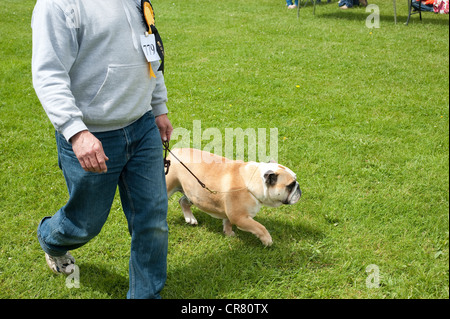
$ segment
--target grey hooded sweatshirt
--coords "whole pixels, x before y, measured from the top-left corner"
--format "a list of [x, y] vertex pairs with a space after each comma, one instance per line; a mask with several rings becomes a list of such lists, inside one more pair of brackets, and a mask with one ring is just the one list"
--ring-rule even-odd
[[87, 129], [92, 132], [109, 131], [122, 128], [134, 122], [151, 109], [155, 116], [168, 113], [166, 105], [167, 93], [162, 72], [158, 71], [159, 61], [151, 63], [157, 78], [150, 78], [149, 66], [140, 44], [140, 35], [144, 35], [146, 29], [140, 13], [140, 0], [38, 0], [34, 9], [32, 21], [33, 39], [32, 70], [34, 89], [55, 129], [69, 141], [72, 136], [81, 131]]

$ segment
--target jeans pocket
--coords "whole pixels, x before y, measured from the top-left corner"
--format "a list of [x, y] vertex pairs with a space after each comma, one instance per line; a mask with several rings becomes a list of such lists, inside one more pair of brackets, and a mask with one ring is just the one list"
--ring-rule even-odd
[[61, 170], [62, 168], [62, 161], [61, 156], [68, 156], [73, 158], [77, 158], [74, 152], [73, 151], [72, 146], [65, 138], [62, 134], [56, 131], [55, 134], [57, 147], [58, 155], [58, 165]]
[[145, 115], [148, 119], [153, 120], [155, 119], [155, 117], [152, 110], [148, 111]]

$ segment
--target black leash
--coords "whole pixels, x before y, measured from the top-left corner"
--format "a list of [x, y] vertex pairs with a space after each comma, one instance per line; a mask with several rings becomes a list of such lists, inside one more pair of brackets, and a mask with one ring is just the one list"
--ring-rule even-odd
[[170, 150], [169, 141], [165, 141], [163, 142], [164, 152], [164, 166], [166, 170], [165, 172], [166, 176], [168, 174], [171, 163], [167, 158], [168, 153], [169, 153], [187, 170], [198, 182], [201, 186], [212, 194], [217, 194], [217, 191], [214, 191], [210, 189], [192, 172], [178, 157], [174, 155], [172, 151]]

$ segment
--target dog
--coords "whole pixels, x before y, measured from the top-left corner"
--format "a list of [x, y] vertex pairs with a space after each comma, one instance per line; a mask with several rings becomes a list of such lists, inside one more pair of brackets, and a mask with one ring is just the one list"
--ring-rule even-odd
[[[194, 225], [198, 223], [191, 210], [191, 206], [194, 205], [211, 216], [223, 220], [223, 230], [226, 235], [233, 236], [232, 226], [236, 225], [238, 229], [252, 233], [267, 247], [273, 244], [272, 238], [266, 228], [261, 224], [253, 219], [262, 206], [278, 207], [284, 204], [291, 205], [297, 203], [301, 196], [301, 191], [296, 178], [296, 174], [286, 167], [275, 163], [269, 163], [247, 162], [232, 160], [196, 149], [182, 148], [172, 150], [174, 156], [169, 155], [168, 159], [171, 163], [169, 171], [166, 177], [167, 192], [169, 197], [178, 191], [183, 194], [179, 201], [185, 220], [189, 224]], [[198, 179], [202, 181], [207, 187], [202, 187], [186, 168], [181, 165], [180, 161], [186, 165]]]

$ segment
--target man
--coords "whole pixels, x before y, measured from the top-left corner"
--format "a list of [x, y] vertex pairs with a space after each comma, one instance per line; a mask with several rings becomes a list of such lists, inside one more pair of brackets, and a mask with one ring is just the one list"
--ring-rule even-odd
[[45, 217], [38, 226], [38, 239], [45, 253], [47, 263], [54, 272], [68, 274], [73, 270], [75, 261], [69, 251], [82, 246], [99, 233], [107, 218], [118, 186], [122, 204], [132, 239], [129, 266], [129, 284], [128, 298], [160, 298], [160, 292], [165, 284], [168, 237], [167, 214], [167, 200], [161, 142], [170, 139], [172, 127], [167, 115], [167, 93], [159, 61], [152, 62], [150, 67], [140, 43], [140, 39], [147, 29], [142, 14], [140, 0], [37, 0], [32, 19], [33, 39], [32, 71], [34, 88], [50, 120], [55, 127], [59, 166], [63, 172], [69, 192], [69, 201], [51, 217]]

